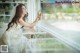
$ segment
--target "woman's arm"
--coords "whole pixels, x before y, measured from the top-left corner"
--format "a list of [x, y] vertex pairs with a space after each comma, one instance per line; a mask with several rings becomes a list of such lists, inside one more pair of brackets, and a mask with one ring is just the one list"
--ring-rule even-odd
[[25, 22], [22, 18], [20, 20], [19, 18], [19, 23], [24, 26], [29, 27], [31, 28], [35, 26], [37, 22], [41, 19], [42, 13], [41, 15], [41, 10], [40, 12], [39, 10], [38, 15], [34, 22], [32, 23]]
[[19, 23], [24, 26], [32, 28], [30, 27], [32, 27], [38, 22], [35, 21], [34, 23], [30, 23], [26, 22], [22, 19], [19, 19]]

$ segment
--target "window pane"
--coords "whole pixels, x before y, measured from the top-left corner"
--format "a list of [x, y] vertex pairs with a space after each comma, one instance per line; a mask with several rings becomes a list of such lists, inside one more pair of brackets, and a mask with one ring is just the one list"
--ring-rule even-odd
[[[41, 6], [43, 12], [43, 16], [45, 20], [50, 21], [66, 21], [64, 20], [69, 21], [73, 21], [73, 20], [75, 21], [79, 21], [80, 19], [80, 4], [78, 2], [77, 4], [75, 3], [76, 4], [70, 3], [65, 3], [67, 4], [63, 3], [65, 4], [59, 3], [58, 3], [54, 2], [56, 3], [52, 2], [52, 3], [47, 0], [44, 1], [46, 2], [42, 1]], [[47, 3], [47, 1], [48, 1], [48, 2]]]

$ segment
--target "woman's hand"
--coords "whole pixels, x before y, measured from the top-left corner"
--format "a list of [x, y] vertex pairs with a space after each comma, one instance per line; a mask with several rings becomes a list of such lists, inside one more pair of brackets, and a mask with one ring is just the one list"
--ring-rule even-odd
[[42, 15], [41, 10], [39, 10], [37, 14], [37, 18], [35, 20], [32, 24], [33, 26], [41, 19]]
[[40, 9], [37, 14], [37, 19], [40, 20], [42, 16], [42, 13]]

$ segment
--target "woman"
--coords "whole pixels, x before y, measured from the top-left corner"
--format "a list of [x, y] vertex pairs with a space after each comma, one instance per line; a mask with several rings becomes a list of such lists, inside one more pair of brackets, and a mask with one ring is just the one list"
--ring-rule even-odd
[[27, 11], [24, 5], [25, 4], [20, 4], [16, 7], [16, 11], [14, 16], [10, 23], [9, 22], [8, 27], [5, 32], [3, 36], [2, 37], [3, 40], [6, 45], [8, 45], [9, 49], [9, 52], [7, 53], [26, 53], [26, 49], [27, 45], [26, 47], [27, 43], [29, 46], [28, 42], [28, 40], [25, 36], [24, 38], [21, 28], [23, 26], [30, 27], [30, 28], [34, 27], [39, 20], [40, 20], [41, 16], [41, 12], [39, 10], [38, 15], [37, 17], [33, 23], [29, 23], [24, 21], [25, 17], [28, 16], [28, 13], [26, 13]]

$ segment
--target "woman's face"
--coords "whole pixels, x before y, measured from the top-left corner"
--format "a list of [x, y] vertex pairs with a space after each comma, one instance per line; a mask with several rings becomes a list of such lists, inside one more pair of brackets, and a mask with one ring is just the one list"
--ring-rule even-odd
[[27, 10], [25, 6], [22, 6], [22, 8], [23, 14], [27, 14]]

